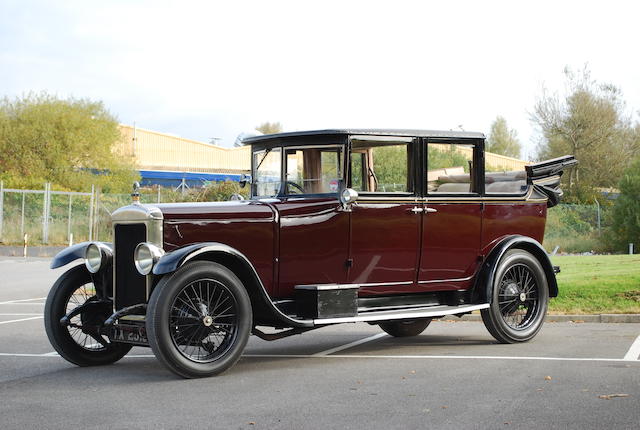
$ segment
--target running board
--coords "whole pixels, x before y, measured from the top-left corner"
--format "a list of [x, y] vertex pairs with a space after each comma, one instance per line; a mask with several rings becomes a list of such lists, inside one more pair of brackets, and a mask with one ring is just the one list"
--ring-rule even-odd
[[442, 305], [419, 308], [412, 308], [409, 310], [392, 310], [364, 312], [352, 317], [322, 318], [313, 320], [314, 325], [319, 325], [354, 322], [366, 322], [405, 319], [434, 318], [450, 315], [463, 314], [478, 310], [490, 308], [489, 303], [481, 304], [453, 306]]

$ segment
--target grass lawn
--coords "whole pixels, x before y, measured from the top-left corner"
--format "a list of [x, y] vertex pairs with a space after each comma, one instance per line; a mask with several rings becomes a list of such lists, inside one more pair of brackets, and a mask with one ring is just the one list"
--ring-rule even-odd
[[556, 314], [589, 314], [612, 313], [640, 313], [640, 255], [612, 255], [608, 256], [560, 256], [552, 257], [552, 264], [561, 266], [561, 272], [557, 276], [559, 291], [559, 296], [550, 300], [549, 311]]

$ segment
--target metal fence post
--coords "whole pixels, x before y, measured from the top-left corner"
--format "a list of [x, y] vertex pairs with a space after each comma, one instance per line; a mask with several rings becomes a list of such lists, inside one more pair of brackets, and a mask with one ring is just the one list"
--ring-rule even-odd
[[24, 238], [25, 220], [25, 205], [26, 193], [22, 191], [21, 215], [21, 231], [20, 236]]
[[70, 239], [71, 235], [72, 215], [72, 194], [69, 194], [68, 214], [68, 230], [67, 239]]
[[4, 196], [4, 185], [3, 181], [0, 181], [0, 243], [4, 242], [3, 241], [3, 216]]
[[601, 230], [601, 208], [599, 203], [597, 199], [594, 199], [595, 202], [597, 207], [597, 225], [598, 231], [600, 234]]
[[45, 183], [44, 201], [43, 216], [43, 233], [42, 244], [48, 244], [49, 224], [50, 209], [51, 197], [51, 183]]
[[95, 187], [93, 184], [91, 187], [90, 203], [89, 208], [89, 241], [93, 241], [93, 223], [94, 207], [94, 203]]

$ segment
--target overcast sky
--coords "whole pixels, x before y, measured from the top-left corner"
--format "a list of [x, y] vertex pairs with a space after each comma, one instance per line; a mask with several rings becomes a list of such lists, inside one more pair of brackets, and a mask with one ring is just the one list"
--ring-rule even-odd
[[0, 0], [0, 95], [14, 96], [41, 89], [60, 96], [86, 97], [102, 101], [120, 122], [203, 141], [221, 137], [221, 145], [231, 146], [239, 133], [250, 131], [262, 121], [281, 121], [286, 131], [338, 127], [451, 129], [488, 132], [492, 121], [501, 114], [518, 133], [528, 155], [532, 153], [537, 138], [528, 117], [543, 85], [552, 90], [563, 91], [563, 68], [567, 65], [579, 69], [587, 62], [594, 78], [619, 85], [631, 111], [640, 110], [639, 7], [637, 1], [576, 2], [552, 1], [436, 1], [432, 2], [264, 1], [63, 1]]

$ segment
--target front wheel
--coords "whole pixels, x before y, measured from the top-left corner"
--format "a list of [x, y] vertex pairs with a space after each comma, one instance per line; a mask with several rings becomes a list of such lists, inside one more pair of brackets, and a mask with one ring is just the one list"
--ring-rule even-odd
[[119, 360], [129, 352], [131, 345], [110, 342], [106, 336], [100, 334], [99, 330], [104, 322], [111, 314], [111, 307], [110, 302], [98, 303], [94, 306], [86, 306], [82, 312], [70, 319], [68, 326], [62, 326], [60, 319], [88, 301], [97, 301], [96, 292], [89, 273], [83, 264], [72, 268], [59, 277], [51, 289], [46, 300], [44, 312], [45, 329], [50, 342], [59, 355], [68, 361], [79, 366], [89, 366], [110, 364]]
[[252, 309], [248, 294], [240, 280], [228, 269], [220, 264], [204, 261], [195, 261], [185, 265], [173, 274], [165, 276], [154, 289], [148, 305], [146, 324], [149, 343], [156, 357], [170, 370], [180, 376], [190, 378], [213, 376], [227, 370], [238, 361], [247, 343], [252, 326]]
[[530, 253], [519, 249], [515, 249], [507, 252], [500, 262], [494, 280], [490, 307], [481, 311], [482, 319], [486, 327], [493, 337], [501, 343], [515, 343], [528, 341], [534, 337], [542, 327], [547, 309], [549, 295], [547, 279], [540, 262]]

